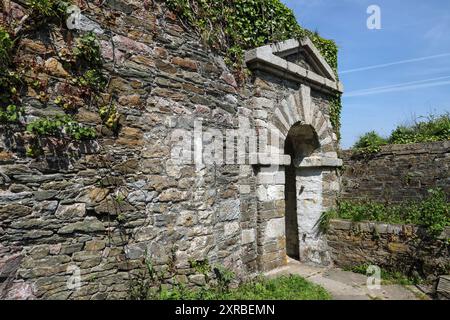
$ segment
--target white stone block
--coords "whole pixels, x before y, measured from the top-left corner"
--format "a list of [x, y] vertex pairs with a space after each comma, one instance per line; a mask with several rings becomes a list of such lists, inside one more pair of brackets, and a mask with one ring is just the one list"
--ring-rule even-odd
[[251, 188], [250, 185], [239, 185], [239, 190], [241, 194], [248, 194], [251, 192]]
[[257, 179], [257, 183], [260, 184], [285, 184], [285, 176], [284, 172], [277, 172], [275, 173], [262, 173], [258, 174]]
[[255, 229], [244, 229], [243, 231], [242, 229], [241, 240], [241, 244], [244, 245], [246, 244], [255, 242], [256, 238], [256, 233]]
[[239, 222], [233, 222], [229, 223], [226, 223], [224, 226], [224, 232], [225, 236], [229, 236], [234, 234], [238, 231], [240, 227]]
[[267, 201], [267, 190], [265, 186], [261, 185], [259, 185], [256, 190], [256, 194], [258, 201], [265, 202]]
[[266, 226], [265, 233], [265, 238], [268, 239], [277, 238], [281, 237], [285, 235], [285, 219], [283, 218], [275, 218], [277, 219], [272, 219], [268, 221]]
[[266, 120], [268, 116], [268, 115], [267, 111], [263, 110], [254, 110], [253, 113], [253, 115], [255, 119], [259, 119]]
[[284, 185], [269, 185], [267, 188], [267, 201], [282, 200], [285, 198], [284, 191], [285, 190]]

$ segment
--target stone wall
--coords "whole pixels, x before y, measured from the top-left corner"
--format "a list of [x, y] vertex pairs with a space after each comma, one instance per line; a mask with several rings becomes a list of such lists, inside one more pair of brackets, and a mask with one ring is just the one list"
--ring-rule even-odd
[[357, 223], [341, 220], [331, 220], [327, 234], [328, 244], [331, 249], [332, 258], [335, 264], [340, 267], [352, 267], [366, 265], [375, 265], [388, 270], [401, 271], [412, 276], [417, 276], [431, 280], [436, 280], [439, 275], [447, 274], [450, 269], [450, 246], [448, 242], [450, 235], [450, 228], [448, 228], [436, 239], [429, 237], [423, 229], [410, 225], [390, 225], [382, 223], [373, 223], [367, 222]]
[[339, 156], [345, 161], [341, 178], [342, 182], [341, 197], [346, 200], [365, 199], [398, 202], [418, 199], [427, 194], [427, 189], [441, 187], [450, 198], [450, 141], [441, 142], [400, 145], [391, 145], [382, 147], [380, 152], [369, 155], [359, 155], [352, 150], [342, 151]]
[[[189, 282], [194, 272], [188, 260], [206, 260], [233, 268], [238, 275], [252, 273], [251, 245], [241, 250], [241, 217], [240, 213], [241, 197], [239, 190], [240, 169], [238, 165], [208, 166], [178, 165], [171, 162], [171, 132], [176, 129], [193, 130], [194, 120], [203, 120], [203, 127], [223, 130], [235, 128], [248, 93], [244, 90], [239, 92], [233, 76], [221, 57], [213, 54], [202, 45], [199, 36], [185, 29], [162, 2], [152, 2], [151, 8], [143, 5], [141, 0], [93, 2], [83, 14], [102, 29], [97, 35], [101, 43], [105, 69], [112, 77], [107, 90], [121, 116], [119, 134], [115, 136], [102, 127], [98, 111], [83, 107], [74, 115], [79, 121], [97, 126], [100, 136], [96, 141], [79, 143], [51, 138], [41, 138], [46, 153], [36, 158], [27, 157], [22, 142], [24, 133], [13, 127], [0, 126], [0, 278], [3, 298], [102, 299], [126, 298], [129, 287], [129, 281], [143, 270], [143, 258], [147, 253], [158, 270], [174, 264], [181, 282]], [[57, 53], [52, 48], [70, 47], [71, 39], [66, 37], [66, 30], [56, 25], [22, 38], [17, 56], [23, 55], [39, 64]], [[43, 105], [36, 96], [23, 97], [27, 119], [62, 112], [56, 105]], [[49, 101], [53, 101], [58, 93], [58, 86], [66, 80], [44, 71], [39, 76], [49, 78]], [[77, 268], [81, 271], [81, 290], [70, 290], [66, 284]], [[250, 244], [255, 239], [248, 235], [245, 241]]]
[[[53, 137], [39, 137], [43, 153], [34, 157], [27, 155], [27, 133], [16, 125], [0, 125], [0, 298], [13, 299], [118, 299], [127, 297], [131, 280], [139, 276], [145, 269], [145, 257], [149, 257], [156, 269], [167, 272], [167, 283], [173, 283], [171, 271], [176, 272], [176, 281], [193, 285], [203, 284], [191, 261], [206, 261], [232, 269], [240, 278], [277, 267], [286, 262], [284, 178], [284, 163], [216, 164], [195, 163], [191, 153], [191, 163], [181, 164], [173, 161], [172, 152], [178, 141], [174, 141], [172, 133], [178, 129], [192, 134], [195, 128], [214, 129], [225, 135], [228, 130], [237, 129], [239, 116], [249, 119], [252, 127], [259, 131], [275, 123], [277, 110], [290, 119], [297, 115], [295, 122], [306, 123], [315, 129], [321, 146], [314, 153], [335, 159], [338, 142], [329, 119], [329, 104], [335, 94], [321, 91], [322, 83], [312, 88], [259, 71], [239, 86], [221, 56], [204, 47], [199, 35], [185, 28], [161, 1], [116, 0], [93, 2], [83, 11], [85, 26], [94, 26], [101, 45], [104, 68], [110, 79], [104, 94], [116, 107], [120, 115], [120, 130], [115, 134], [103, 126], [98, 112], [87, 103], [73, 115], [76, 119], [97, 129], [98, 139], [86, 142], [69, 141]], [[77, 34], [72, 34], [59, 25], [50, 25], [20, 39], [20, 43], [16, 58], [42, 67], [49, 58], [60, 59], [58, 49], [71, 47]], [[45, 92], [50, 103], [43, 103], [31, 87], [22, 99], [27, 123], [37, 117], [64, 113], [53, 102], [66, 82], [62, 71], [41, 67], [38, 76], [49, 82]], [[325, 165], [321, 171], [321, 204], [324, 210], [332, 206], [339, 189], [336, 168]], [[309, 249], [306, 260], [319, 260], [325, 249], [324, 239], [316, 237], [313, 226], [309, 226], [303, 238]], [[331, 84], [311, 71], [305, 73], [309, 80]], [[14, 2], [14, 17], [20, 18], [25, 9]], [[202, 136], [203, 148], [213, 143], [211, 137]], [[81, 287], [74, 288], [69, 285], [79, 275]], [[287, 136], [286, 122], [276, 123]]]

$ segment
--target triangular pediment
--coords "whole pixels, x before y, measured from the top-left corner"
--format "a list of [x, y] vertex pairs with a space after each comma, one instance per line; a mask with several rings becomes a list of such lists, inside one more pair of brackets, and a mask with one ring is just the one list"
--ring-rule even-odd
[[277, 43], [260, 47], [246, 52], [245, 58], [247, 66], [252, 69], [260, 69], [297, 82], [308, 82], [327, 91], [332, 91], [343, 92], [343, 86], [338, 80], [333, 70], [329, 65], [309, 38], [300, 40], [292, 39]]

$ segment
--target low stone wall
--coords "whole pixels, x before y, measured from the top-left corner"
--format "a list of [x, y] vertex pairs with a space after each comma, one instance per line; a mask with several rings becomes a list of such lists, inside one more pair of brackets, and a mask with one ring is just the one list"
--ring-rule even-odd
[[441, 142], [412, 144], [402, 145], [391, 145], [382, 147], [380, 152], [369, 155], [363, 155], [356, 153], [352, 150], [341, 151], [340, 156], [343, 160], [344, 164], [342, 175], [342, 183], [341, 198], [346, 200], [367, 199], [378, 201], [385, 201], [398, 202], [418, 199], [427, 194], [427, 189], [440, 187], [450, 196], [450, 179], [448, 174], [450, 165], [450, 140]]
[[343, 220], [331, 220], [327, 236], [333, 262], [340, 267], [349, 267], [367, 264], [376, 265], [389, 270], [400, 270], [408, 274], [434, 280], [440, 275], [449, 273], [450, 268], [450, 247], [449, 243], [450, 233], [449, 227], [436, 239], [428, 236], [424, 229], [411, 225], [391, 225], [382, 223], [366, 222], [357, 223]]

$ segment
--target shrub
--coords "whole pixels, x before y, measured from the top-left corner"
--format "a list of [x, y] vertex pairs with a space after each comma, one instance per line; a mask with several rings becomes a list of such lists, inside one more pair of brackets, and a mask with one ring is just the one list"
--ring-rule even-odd
[[429, 115], [425, 121], [420, 121], [411, 126], [399, 126], [393, 131], [389, 139], [389, 143], [396, 144], [403, 144], [423, 142], [429, 142], [450, 140], [450, 113], [447, 113], [440, 116]]
[[388, 144], [402, 144], [443, 141], [450, 140], [450, 114], [448, 112], [440, 116], [430, 115], [423, 121], [416, 121], [412, 126], [399, 126], [393, 131], [388, 139], [385, 139], [381, 137], [374, 131], [369, 132], [360, 137], [358, 141], [354, 144], [353, 148], [360, 152], [367, 153], [372, 153], [379, 152], [381, 146]]
[[363, 152], [371, 153], [380, 151], [380, 147], [386, 144], [387, 144], [387, 140], [380, 136], [374, 131], [371, 131], [361, 136], [358, 140], [354, 145], [353, 148]]
[[419, 223], [427, 228], [431, 234], [436, 236], [440, 234], [446, 227], [450, 225], [450, 205], [447, 201], [446, 194], [441, 190], [429, 190], [429, 196], [425, 200], [421, 202], [419, 208], [420, 214], [418, 220]]
[[400, 204], [381, 203], [372, 201], [338, 201], [337, 209], [323, 213], [320, 222], [321, 229], [326, 231], [330, 218], [339, 218], [349, 220], [356, 222], [365, 221], [376, 221], [397, 224], [415, 224], [425, 227], [431, 236], [437, 236], [448, 226], [450, 226], [450, 204], [447, 200], [446, 194], [441, 189], [432, 189], [428, 191], [428, 196], [421, 201], [417, 202], [407, 202]]

